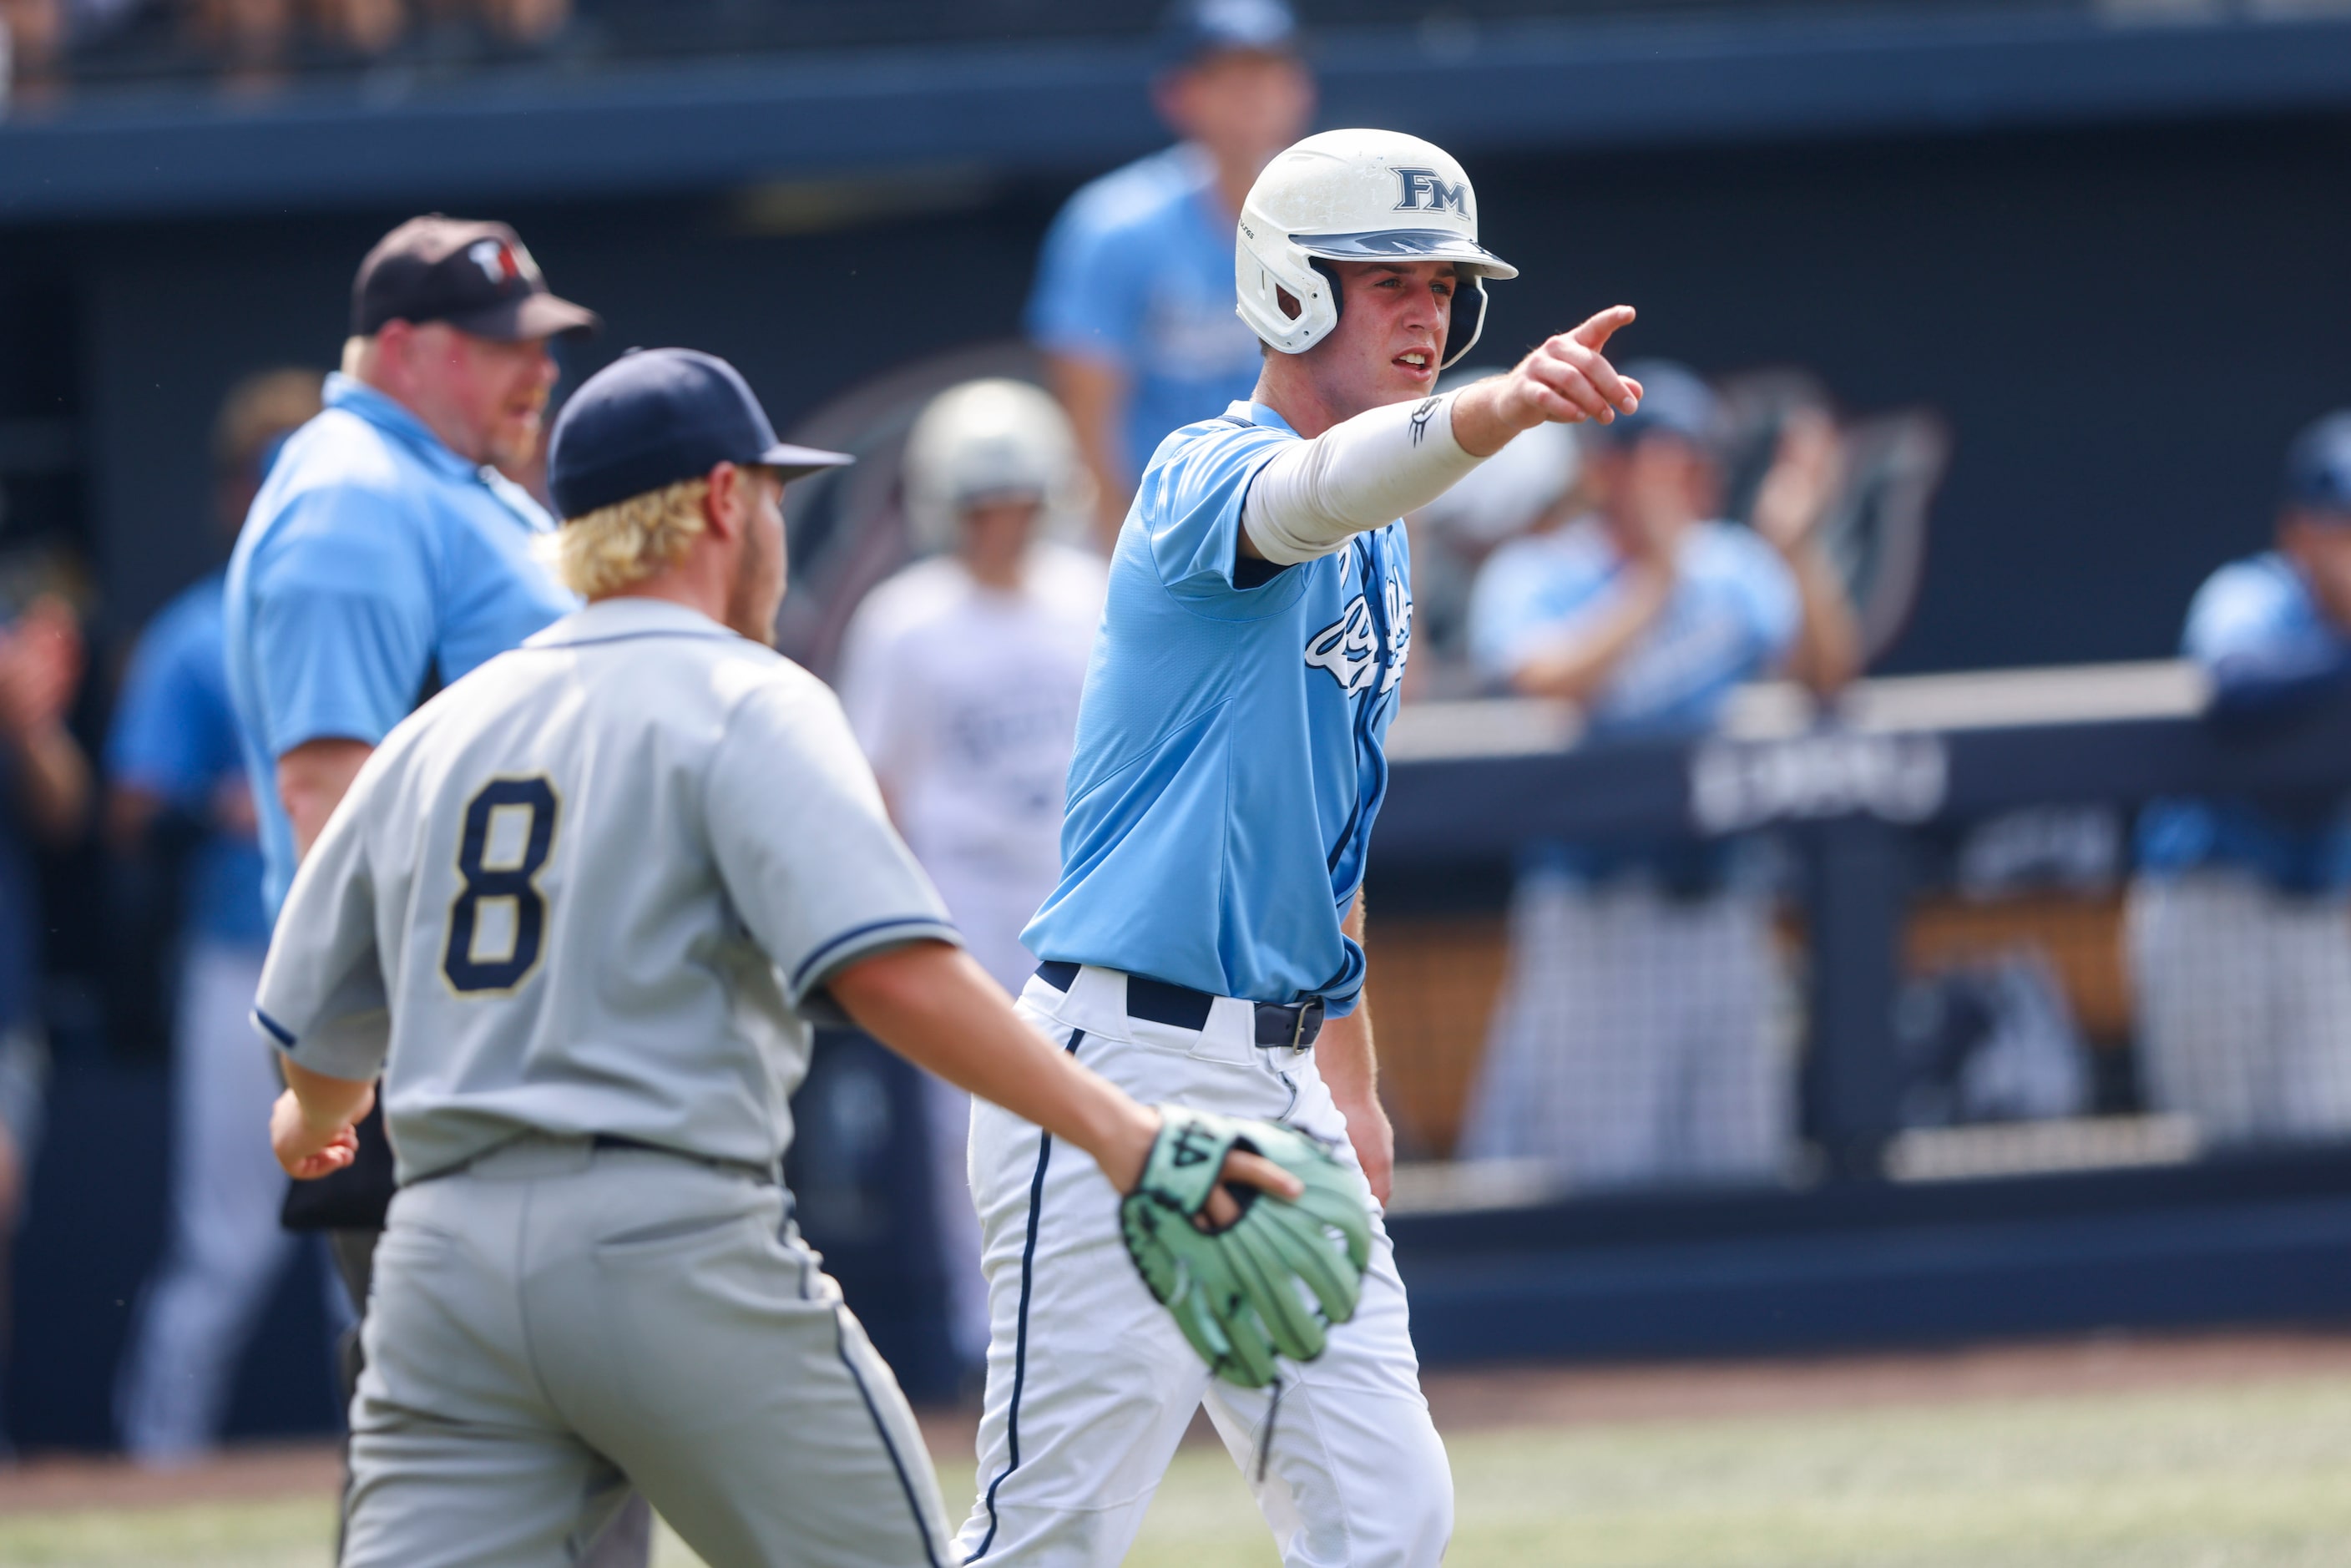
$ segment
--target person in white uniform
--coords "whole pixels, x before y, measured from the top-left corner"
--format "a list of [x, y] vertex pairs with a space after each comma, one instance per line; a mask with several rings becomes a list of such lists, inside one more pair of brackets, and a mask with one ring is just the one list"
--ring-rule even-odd
[[[1475, 193], [1449, 154], [1410, 135], [1358, 129], [1308, 137], [1274, 159], [1248, 194], [1234, 246], [1238, 311], [1265, 348], [1254, 396], [1160, 441], [1117, 539], [1105, 615], [1087, 677], [1067, 799], [1061, 879], [1023, 938], [1042, 961], [1019, 1006], [1073, 1057], [1136, 1093], [1289, 1122], [1332, 1145], [1368, 1200], [1385, 1197], [1394, 1139], [1377, 1096], [1358, 900], [1410, 638], [1409, 553], [1401, 522], [1528, 428], [1635, 407], [1639, 388], [1614, 374], [1600, 350], [1633, 313], [1619, 307], [1541, 345], [1510, 373], [1437, 396], [1436, 375], [1476, 340], [1489, 280], [1516, 274], [1479, 243]], [[1359, 1307], [1320, 1358], [1263, 1390], [1212, 1385], [1180, 1338], [1114, 1288], [1119, 1236], [1106, 1208], [1113, 1180], [1016, 1112], [978, 1107], [972, 1151], [995, 1332], [978, 1447], [981, 1495], [957, 1542], [966, 1561], [1008, 1568], [1103, 1568], [1123, 1558], [1184, 1430], [1204, 1402], [1291, 1568], [1426, 1568], [1443, 1556], [1453, 1521], [1450, 1470], [1419, 1387], [1404, 1288], [1384, 1233], [1376, 1228]]]
[[552, 435], [549, 485], [565, 516], [559, 569], [589, 604], [459, 680], [395, 728], [370, 756], [295, 877], [265, 967], [254, 1019], [277, 1048], [289, 1088], [271, 1113], [272, 1146], [291, 1176], [313, 1179], [349, 1165], [379, 1074], [399, 1186], [375, 1260], [353, 1433], [344, 1568], [549, 1568], [574, 1562], [632, 1482], [711, 1567], [942, 1564], [948, 1550], [936, 1483], [904, 1396], [796, 1230], [778, 1176], [814, 1015], [833, 1015], [1052, 1128], [1152, 1204], [1174, 1166], [1201, 1166], [1259, 1189], [1248, 1212], [1207, 1182], [1171, 1209], [1240, 1235], [1305, 1186], [1187, 1113], [1163, 1121], [1044, 1042], [961, 949], [937, 896], [891, 826], [836, 700], [766, 644], [784, 588], [783, 480], [844, 459], [780, 444], [741, 377], [711, 356], [665, 349], [628, 355], [581, 386]]
[[[1063, 541], [1088, 531], [1092, 490], [1064, 413], [1050, 396], [1028, 382], [995, 378], [953, 387], [930, 402], [909, 435], [903, 479], [910, 532], [925, 557], [875, 589], [860, 607], [848, 631], [839, 680], [841, 700], [900, 831], [942, 894], [971, 955], [1008, 992], [1017, 993], [1036, 964], [1019, 934], [1059, 876], [1061, 805], [1086, 664], [1102, 612], [1107, 569], [1099, 556]], [[967, 1371], [984, 1365], [988, 1334], [986, 1291], [967, 1171], [968, 1094], [933, 1076], [924, 1082], [953, 1350]]]

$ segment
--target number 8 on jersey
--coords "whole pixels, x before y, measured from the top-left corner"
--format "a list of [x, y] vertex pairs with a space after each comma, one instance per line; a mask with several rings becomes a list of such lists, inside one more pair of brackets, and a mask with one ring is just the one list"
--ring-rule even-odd
[[465, 887], [452, 904], [443, 968], [450, 985], [460, 993], [510, 991], [528, 975], [541, 955], [547, 904], [534, 880], [549, 858], [558, 819], [558, 799], [548, 778], [495, 779], [471, 799], [465, 814], [457, 865]]

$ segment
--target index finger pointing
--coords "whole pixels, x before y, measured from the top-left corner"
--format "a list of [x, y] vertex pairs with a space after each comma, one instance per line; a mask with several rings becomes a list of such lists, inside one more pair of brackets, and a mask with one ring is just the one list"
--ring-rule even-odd
[[1614, 331], [1631, 323], [1635, 318], [1635, 308], [1620, 305], [1600, 311], [1570, 331], [1569, 338], [1594, 350], [1602, 350]]

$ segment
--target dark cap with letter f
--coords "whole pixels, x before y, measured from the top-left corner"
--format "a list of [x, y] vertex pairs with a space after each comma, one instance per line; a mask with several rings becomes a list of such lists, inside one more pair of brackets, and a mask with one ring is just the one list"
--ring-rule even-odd
[[854, 461], [851, 455], [778, 442], [768, 416], [741, 374], [724, 360], [695, 350], [632, 350], [584, 382], [565, 405], [550, 434], [548, 484], [560, 516], [569, 520], [707, 473], [720, 462], [776, 469], [786, 481]]

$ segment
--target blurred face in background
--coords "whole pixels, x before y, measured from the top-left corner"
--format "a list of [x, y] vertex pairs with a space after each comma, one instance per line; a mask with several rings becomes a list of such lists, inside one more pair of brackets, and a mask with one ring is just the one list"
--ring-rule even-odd
[[1032, 495], [1008, 495], [985, 497], [965, 507], [961, 515], [960, 557], [976, 580], [991, 586], [1017, 587], [1022, 564], [1043, 511], [1042, 498]]
[[544, 413], [558, 371], [544, 338], [503, 341], [474, 336], [438, 321], [417, 325], [397, 320], [387, 323], [377, 337], [363, 378], [413, 411], [454, 451], [473, 462], [492, 464], [509, 470], [527, 470], [537, 454]]
[[1669, 545], [1692, 525], [1716, 516], [1722, 498], [1719, 466], [1700, 447], [1683, 436], [1653, 431], [1625, 445], [1602, 439], [1585, 468], [1585, 480], [1598, 512], [1629, 549]]
[[1162, 119], [1181, 136], [1206, 148], [1221, 168], [1254, 173], [1303, 134], [1316, 102], [1312, 79], [1300, 61], [1289, 54], [1236, 50], [1213, 53], [1161, 78], [1155, 96]]
[[2296, 564], [2329, 619], [2341, 628], [2351, 632], [2351, 514], [2294, 507], [2282, 514], [2278, 529], [2279, 549]]

